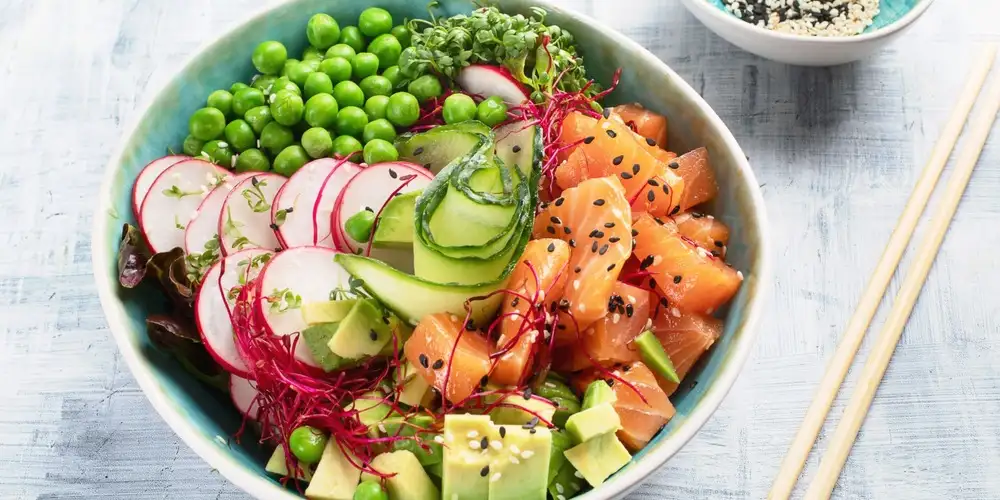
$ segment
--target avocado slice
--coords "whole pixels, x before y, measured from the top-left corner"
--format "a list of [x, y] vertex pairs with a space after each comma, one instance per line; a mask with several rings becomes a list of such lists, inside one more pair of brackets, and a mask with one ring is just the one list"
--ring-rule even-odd
[[680, 383], [680, 379], [668, 354], [661, 343], [655, 336], [652, 331], [647, 330], [638, 336], [634, 340], [646, 365], [659, 375], [668, 380], [674, 383]]
[[573, 446], [572, 440], [566, 432], [561, 430], [553, 430], [552, 433], [550, 461], [548, 473], [548, 482], [550, 485], [562, 467], [566, 463], [564, 452]]
[[[437, 434], [428, 432], [419, 432], [419, 436], [427, 450], [423, 448], [420, 443], [413, 439], [404, 439], [392, 442], [393, 450], [404, 450], [413, 453], [424, 467], [443, 462], [443, 452], [441, 444], [434, 439]], [[434, 426], [434, 419], [427, 415], [418, 414], [407, 418], [399, 415], [387, 417], [382, 423], [379, 429], [385, 429], [383, 433], [386, 436], [396, 436], [409, 437], [418, 436], [418, 429], [429, 430]]]
[[[275, 474], [281, 477], [285, 477], [289, 475], [284, 448], [281, 446], [277, 446], [265, 466], [265, 470], [270, 473]], [[312, 479], [312, 468], [307, 465], [299, 465], [300, 470], [296, 475], [296, 479], [302, 480], [308, 482]]]
[[373, 299], [363, 299], [355, 302], [349, 313], [340, 322], [337, 330], [326, 345], [332, 353], [343, 358], [354, 360], [377, 355], [391, 338], [392, 334], [391, 320], [386, 312]]
[[504, 400], [503, 405], [492, 409], [489, 414], [494, 423], [509, 425], [524, 425], [536, 417], [547, 422], [552, 422], [556, 407], [554, 403], [541, 397], [533, 395], [526, 399], [521, 395], [510, 395]]
[[581, 407], [580, 401], [574, 392], [570, 389], [566, 383], [550, 375], [536, 390], [536, 394], [551, 401], [557, 405], [556, 411], [552, 417], [552, 421], [556, 427], [563, 428], [569, 416], [580, 411]]
[[320, 302], [307, 303], [303, 305], [301, 310], [304, 322], [310, 325], [324, 323], [337, 323], [343, 320], [357, 301], [356, 299], [346, 299], [344, 300], [335, 300]]
[[591, 486], [596, 487], [603, 483], [607, 478], [627, 464], [631, 458], [630, 454], [614, 433], [606, 433], [578, 445], [564, 452], [566, 459], [583, 477]]
[[356, 457], [348, 458], [335, 440], [331, 438], [327, 443], [310, 483], [305, 492], [306, 498], [312, 500], [352, 500], [362, 472], [353, 463], [360, 463]]
[[547, 491], [549, 466], [551, 457], [552, 435], [549, 429], [542, 427], [534, 427], [527, 429], [522, 426], [507, 426], [501, 439], [502, 450], [491, 450], [493, 458], [489, 474], [489, 500], [545, 500]]
[[365, 393], [347, 405], [345, 409], [349, 411], [353, 410], [357, 410], [359, 420], [365, 425], [369, 427], [370, 432], [374, 430], [379, 424], [383, 422], [392, 411], [392, 407], [384, 401], [385, 395], [377, 391], [374, 391]]
[[402, 385], [398, 397], [398, 401], [403, 404], [413, 407], [428, 406], [432, 397], [431, 387], [425, 378], [419, 375], [412, 363], [406, 361], [400, 368], [396, 375], [397, 383]]
[[621, 428], [620, 418], [611, 403], [606, 402], [572, 415], [567, 421], [566, 428], [575, 443], [583, 443], [603, 434], [613, 433]]
[[329, 372], [350, 365], [351, 361], [343, 358], [333, 353], [328, 346], [329, 341], [332, 339], [339, 327], [339, 323], [322, 323], [307, 327], [301, 334], [302, 339], [319, 365], [324, 371]]
[[411, 248], [413, 241], [414, 217], [414, 208], [417, 197], [421, 194], [422, 190], [416, 190], [398, 195], [390, 200], [382, 210], [377, 223], [372, 243], [375, 248]]
[[442, 491], [444, 499], [477, 500], [489, 498], [490, 486], [489, 487], [491, 456], [481, 451], [484, 440], [488, 450], [493, 448], [492, 442], [500, 440], [499, 429], [492, 424], [488, 416], [484, 415], [458, 414], [447, 414], [445, 418], [444, 435], [444, 461], [442, 479]]
[[572, 497], [579, 493], [583, 486], [583, 480], [578, 477], [576, 469], [568, 461], [564, 461], [551, 481], [548, 488], [550, 496], [556, 500], [567, 499]]
[[603, 380], [595, 380], [588, 385], [585, 392], [582, 404], [582, 409], [586, 410], [603, 403], [609, 403], [614, 404], [617, 400], [617, 396], [608, 383]]
[[[413, 453], [405, 450], [399, 450], [380, 454], [372, 460], [371, 467], [381, 473], [392, 475], [384, 480], [390, 497], [394, 500], [437, 500], [441, 498], [438, 490], [417, 458]], [[379, 477], [365, 472], [361, 477], [362, 481], [381, 481]]]

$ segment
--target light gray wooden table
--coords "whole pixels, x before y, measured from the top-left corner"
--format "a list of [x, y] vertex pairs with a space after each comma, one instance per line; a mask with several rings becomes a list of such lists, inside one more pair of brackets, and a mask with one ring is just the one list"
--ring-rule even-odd
[[[119, 357], [95, 295], [90, 266], [89, 235], [100, 174], [127, 121], [134, 116], [151, 82], [168, 76], [191, 50], [236, 24], [262, 2], [251, 0], [0, 0], [0, 170], [0, 287], [0, 499], [153, 498], [197, 500], [246, 498], [177, 439], [148, 404]], [[634, 494], [633, 498], [763, 498], [831, 353], [960, 88], [976, 43], [1000, 38], [997, 0], [941, 0], [896, 46], [862, 63], [830, 69], [799, 69], [771, 63], [739, 51], [708, 32], [675, 1], [564, 0], [560, 3], [592, 14], [647, 46], [699, 90], [734, 132], [751, 159], [768, 204], [777, 254], [773, 290], [754, 355], [722, 407], [689, 445]], [[837, 497], [891, 499], [1000, 498], [1000, 159], [1000, 127], [992, 137], [838, 485]], [[838, 416], [846, 398], [841, 395], [833, 414]], [[807, 474], [818, 464], [814, 453]]]

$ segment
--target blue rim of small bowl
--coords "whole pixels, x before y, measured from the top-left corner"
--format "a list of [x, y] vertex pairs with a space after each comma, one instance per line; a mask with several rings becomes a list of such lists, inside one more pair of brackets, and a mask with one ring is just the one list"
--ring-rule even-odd
[[730, 14], [726, 13], [704, 0], [688, 0], [683, 3], [698, 5], [696, 8], [706, 11], [712, 16], [720, 19], [738, 29], [748, 29], [753, 32], [781, 40], [800, 42], [812, 44], [848, 44], [857, 42], [870, 41], [889, 36], [911, 24], [928, 9], [935, 0], [923, 0], [901, 18], [889, 25], [871, 32], [858, 35], [837, 37], [822, 37], [790, 34], [766, 29], [743, 21]]
[[[292, 500], [300, 497], [246, 467], [204, 437], [176, 408], [159, 385], [137, 346], [131, 344], [125, 318], [127, 314], [115, 294], [118, 285], [106, 271], [113, 265], [115, 252], [106, 246], [106, 235], [112, 218], [106, 216], [112, 209], [109, 193], [126, 147], [141, 123], [146, 120], [151, 106], [166, 87], [183, 74], [201, 54], [224, 38], [233, 36], [244, 26], [295, 0], [284, 0], [262, 8], [222, 35], [208, 40], [191, 53], [171, 76], [157, 82], [145, 98], [142, 108], [132, 119], [122, 135], [122, 139], [106, 166], [100, 188], [91, 239], [92, 263], [101, 306], [122, 356], [146, 397], [175, 434], [203, 460], [238, 488], [257, 498]], [[701, 108], [709, 123], [721, 131], [725, 145], [737, 158], [736, 163], [747, 184], [754, 213], [759, 214], [757, 268], [753, 271], [757, 278], [756, 291], [748, 300], [741, 328], [744, 332], [734, 344], [726, 362], [683, 425], [676, 429], [659, 444], [626, 469], [614, 475], [608, 483], [579, 497], [583, 500], [619, 498], [635, 488], [685, 446], [716, 411], [734, 384], [753, 348], [757, 333], [756, 325], [771, 285], [771, 252], [766, 207], [755, 176], [741, 148], [730, 130], [702, 97], [664, 62], [634, 40], [586, 15], [552, 5], [549, 0], [531, 0], [548, 11], [555, 11], [593, 28], [629, 50], [637, 52], [644, 63], [658, 68], [671, 78], [684, 83], [678, 86], [687, 99]]]

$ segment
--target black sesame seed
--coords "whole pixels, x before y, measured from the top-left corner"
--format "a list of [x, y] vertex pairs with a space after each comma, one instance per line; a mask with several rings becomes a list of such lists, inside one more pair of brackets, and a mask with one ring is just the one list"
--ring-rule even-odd
[[465, 330], [469, 331], [474, 330], [475, 330], [475, 324], [473, 320], [469, 319], [465, 324]]
[[554, 201], [554, 205], [558, 207], [559, 206], [561, 206], [564, 202], [564, 198], [560, 197]]
[[487, 465], [482, 468], [480, 472], [481, 477], [486, 477], [489, 473], [490, 470], [489, 465]]
[[294, 209], [294, 207], [290, 207], [285, 210], [286, 214], [288, 213], [292, 213]]
[[593, 136], [589, 136], [583, 139], [584, 144], [590, 144], [594, 141], [595, 137]]
[[518, 153], [520, 152], [522, 148], [518, 145], [515, 145], [512, 149], [512, 150], [514, 153]]
[[375, 331], [374, 329], [370, 329], [370, 330], [369, 334], [370, 340], [375, 341], [378, 339], [378, 335]]
[[398, 177], [398, 175], [392, 168], [388, 169], [389, 174], [392, 179], [397, 179]]
[[499, 434], [501, 438], [504, 438], [506, 435], [506, 430], [504, 426], [500, 426], [499, 429]]
[[608, 119], [609, 118], [611, 113], [611, 109], [609, 108], [605, 108], [602, 112], [603, 117], [606, 119]]
[[610, 138], [616, 138], [617, 135], [614, 130], [609, 129], [605, 131]]
[[668, 301], [665, 297], [661, 297], [659, 300], [659, 304], [664, 307], [667, 307], [668, 305]]
[[417, 147], [413, 152], [414, 156], [418, 156], [424, 152], [424, 148], [422, 147]]
[[631, 233], [633, 237], [634, 237], [639, 235], [639, 231], [635, 229], [632, 229]]
[[650, 185], [655, 187], [660, 185], [659, 184], [656, 180], [651, 178], [646, 182]]
[[640, 266], [639, 268], [640, 270], [644, 270], [650, 266], [652, 265], [654, 258], [652, 255], [649, 255], [640, 262]]
[[605, 200], [603, 199], [598, 199], [593, 202], [593, 205], [598, 206], [602, 206], [605, 204]]
[[600, 231], [596, 229], [594, 229], [588, 236], [588, 237], [593, 238], [597, 237], [598, 234], [600, 234]]
[[630, 179], [634, 176], [628, 172], [623, 172], [620, 174], [623, 179]]
[[665, 223], [663, 220], [658, 217], [654, 217], [654, 220], [660, 225], [664, 225]]
[[578, 266], [574, 268], [574, 273], [580, 273], [582, 270], [583, 269], [579, 266]]
[[631, 365], [624, 365], [622, 369], [623, 372], [629, 372], [631, 369]]
[[671, 211], [670, 215], [674, 215], [678, 213], [680, 210], [680, 208], [678, 204], [677, 206], [673, 207], [675, 208]]
[[576, 243], [575, 239], [570, 239], [568, 242], [568, 243], [571, 248], [575, 248], [576, 247]]
[[547, 226], [546, 231], [551, 234], [556, 234], [555, 228], [552, 226]]
[[605, 255], [609, 248], [609, 246], [610, 245], [606, 244], [602, 246], [601, 247], [598, 253], [600, 254], [598, 255]]
[[564, 226], [563, 229], [565, 234], [571, 234], [571, 228], [568, 226]]
[[715, 246], [720, 248], [724, 246], [723, 242], [719, 241], [720, 240], [715, 240], [714, 243]]
[[555, 216], [551, 216], [550, 219], [550, 221], [554, 224], [561, 224], [561, 220], [559, 217]]
[[487, 385], [489, 380], [487, 375], [484, 375], [480, 380], [480, 386], [485, 386]]
[[622, 155], [620, 155], [613, 158], [613, 164], [617, 166], [618, 165], [619, 165], [623, 162], [624, 158], [624, 156]]
[[430, 170], [432, 168], [432, 164], [430, 163], [426, 163], [423, 165], [426, 169]]
[[670, 193], [670, 189], [668, 185], [667, 184], [663, 184], [662, 189], [664, 193], [669, 195]]
[[538, 429], [532, 428], [530, 429], [529, 430], [529, 434], [536, 434], [537, 430]]
[[598, 250], [598, 245], [597, 241], [594, 241], [592, 244], [591, 249], [592, 253], [596, 253]]
[[713, 250], [710, 252], [713, 257], [719, 257], [722, 255], [717, 251]]
[[606, 380], [606, 381], [608, 385], [613, 387], [613, 386], [615, 382], [616, 381], [612, 378], [610, 378]]
[[656, 146], [656, 142], [654, 139], [650, 138], [645, 138], [646, 141], [649, 146]]
[[632, 304], [627, 304], [625, 307], [625, 312], [627, 317], [630, 318], [633, 316], [634, 312], [634, 308]]
[[428, 368], [429, 364], [428, 358], [425, 354], [421, 353], [418, 358], [420, 363], [424, 368]]
[[[487, 449], [489, 445], [489, 441], [487, 437], [483, 437], [480, 443], [480, 448], [485, 450], [486, 449]], [[488, 474], [488, 470], [487, 468], [487, 472]]]
[[699, 212], [692, 212], [691, 214], [693, 218], [698, 219], [704, 217], [704, 214]]
[[682, 276], [681, 275], [677, 275], [673, 277], [673, 281], [675, 284], [679, 284], [682, 280]]
[[613, 228], [615, 227], [615, 223], [613, 222], [608, 222], [604, 224], [605, 229], [606, 228]]
[[519, 303], [519, 297], [515, 297], [512, 301], [511, 303], [511, 307], [517, 307], [517, 306]]
[[271, 223], [269, 226], [271, 229], [277, 231], [279, 228], [279, 226], [275, 223]]
[[431, 368], [435, 370], [441, 369], [444, 365], [444, 361], [442, 359], [439, 359], [434, 362]]
[[669, 164], [668, 162], [668, 167], [672, 169], [678, 169], [679, 167], [679, 163], [675, 162], [670, 162]]
[[612, 271], [616, 266], [616, 264], [614, 262], [607, 267], [607, 271]]
[[657, 283], [655, 279], [656, 278], [650, 278], [649, 281], [649, 286], [652, 288], [656, 288]]
[[522, 395], [525, 400], [530, 400], [532, 396], [532, 390], [530, 387], [526, 387], [524, 390]]
[[570, 304], [568, 300], [564, 298], [560, 300], [558, 304], [558, 308], [563, 311], [568, 311]]
[[620, 238], [616, 236], [610, 237], [608, 241], [611, 243], [616, 243], [621, 240], [620, 239]]
[[649, 190], [647, 196], [647, 198], [649, 202], [653, 202], [655, 199], [655, 193], [653, 190]]
[[639, 164], [635, 164], [632, 166], [632, 170], [633, 174], [638, 174], [641, 168]]
[[552, 251], [553, 253], [555, 249], [555, 245], [554, 243], [550, 243], [547, 248], [547, 251], [551, 253]]

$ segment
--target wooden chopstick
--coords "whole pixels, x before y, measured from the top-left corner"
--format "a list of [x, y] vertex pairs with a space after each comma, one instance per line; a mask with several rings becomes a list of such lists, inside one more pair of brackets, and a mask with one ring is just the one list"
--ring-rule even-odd
[[768, 497], [771, 500], [785, 500], [789, 498], [833, 402], [858, 350], [873, 317], [935, 187], [991, 68], [997, 52], [997, 46], [991, 43], [976, 60], [956, 106], [932, 151], [927, 163], [914, 189], [854, 313], [820, 383], [815, 396], [781, 466]]
[[945, 189], [940, 209], [936, 213], [897, 296], [895, 302], [861, 373], [857, 387], [832, 437], [829, 447], [823, 457], [817, 475], [807, 491], [805, 498], [810, 500], [829, 498], [877, 390], [939, 249], [980, 156], [1000, 107], [1000, 80], [994, 82], [978, 114], [970, 124], [967, 140], [956, 161], [956, 167]]

